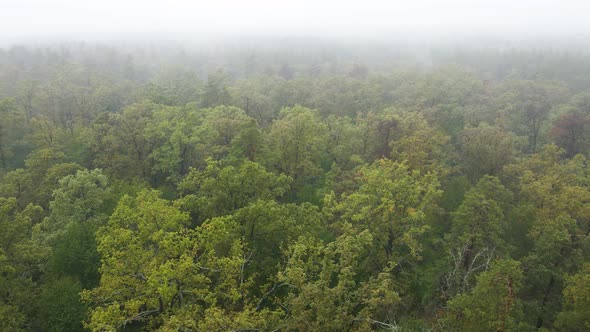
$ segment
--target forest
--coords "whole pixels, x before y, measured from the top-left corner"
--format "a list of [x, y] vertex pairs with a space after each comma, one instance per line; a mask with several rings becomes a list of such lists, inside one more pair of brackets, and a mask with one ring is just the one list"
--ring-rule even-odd
[[237, 43], [199, 49], [176, 45], [72, 43], [6, 47], [0, 50], [0, 331], [590, 331], [590, 113], [590, 55], [583, 51], [528, 47], [514, 48], [456, 47], [413, 50], [372, 45], [325, 44], [316, 40], [294, 39], [252, 46]]

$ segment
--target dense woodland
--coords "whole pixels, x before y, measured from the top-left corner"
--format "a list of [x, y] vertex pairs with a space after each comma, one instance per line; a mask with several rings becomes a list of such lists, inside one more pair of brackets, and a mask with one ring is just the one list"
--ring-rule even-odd
[[401, 48], [330, 46], [299, 40], [256, 49], [242, 45], [210, 47], [206, 50], [142, 45], [127, 47], [78, 43], [0, 49], [0, 331], [579, 331], [590, 330], [590, 171], [587, 160], [590, 149], [590, 57], [587, 53], [539, 49], [458, 48], [410, 52]]

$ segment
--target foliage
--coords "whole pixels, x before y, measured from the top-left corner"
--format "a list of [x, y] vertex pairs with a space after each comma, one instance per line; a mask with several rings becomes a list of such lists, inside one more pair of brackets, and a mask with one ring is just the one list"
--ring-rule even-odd
[[406, 47], [386, 49], [314, 46], [302, 41], [299, 53], [278, 44], [267, 47], [190, 50], [77, 44], [0, 49], [0, 330], [5, 331], [442, 331], [579, 331], [589, 329], [588, 293], [590, 250], [590, 175], [588, 168], [588, 122], [590, 118], [590, 63], [586, 55], [539, 51], [435, 50], [419, 61]]
[[477, 284], [471, 292], [457, 296], [448, 303], [448, 315], [446, 319], [450, 328], [463, 331], [509, 331], [523, 329], [520, 325], [522, 318], [522, 306], [517, 296], [522, 283], [522, 271], [518, 262], [511, 260], [497, 260], [488, 271], [484, 272], [477, 278]]

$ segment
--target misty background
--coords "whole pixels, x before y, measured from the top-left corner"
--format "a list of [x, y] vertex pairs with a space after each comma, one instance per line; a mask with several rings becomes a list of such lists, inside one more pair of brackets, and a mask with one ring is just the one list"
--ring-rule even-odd
[[3, 0], [0, 13], [0, 65], [5, 69], [0, 86], [0, 95], [13, 96], [21, 80], [45, 79], [53, 68], [62, 68], [68, 63], [80, 65], [88, 70], [145, 83], [178, 67], [194, 73], [203, 81], [220, 69], [231, 80], [253, 76], [278, 74], [287, 78], [333, 74], [346, 74], [357, 65], [374, 73], [382, 73], [403, 68], [435, 68], [443, 65], [457, 65], [471, 69], [484, 80], [511, 78], [563, 80], [566, 76], [575, 90], [582, 90], [590, 86], [588, 54], [590, 50], [590, 2], [579, 0], [470, 1], [466, 0], [369, 1], [303, 0], [272, 1], [268, 0], [237, 1], [233, 0], [203, 1], [174, 0], [164, 1], [147, 1]]
[[360, 38], [367, 40], [436, 41], [442, 39], [461, 41], [466, 38], [472, 40], [483, 38], [517, 42], [528, 40], [573, 39], [578, 43], [590, 34], [590, 2], [581, 0], [507, 0], [485, 1], [461, 0], [439, 1], [434, 0], [388, 1], [287, 0], [283, 1], [260, 0], [244, 1], [228, 0], [206, 1], [172, 0], [168, 1], [140, 0], [118, 1], [114, 0], [94, 1], [59, 0], [50, 1], [36, 0], [3, 0], [0, 15], [0, 43], [5, 46], [15, 43], [38, 43], [48, 41], [111, 41], [132, 40], [205, 41], [251, 37], [275, 37]]

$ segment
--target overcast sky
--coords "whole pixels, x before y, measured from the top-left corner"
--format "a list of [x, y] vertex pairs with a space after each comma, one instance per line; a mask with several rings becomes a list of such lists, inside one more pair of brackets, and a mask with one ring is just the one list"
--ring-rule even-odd
[[493, 35], [542, 37], [548, 35], [588, 35], [590, 31], [590, 0], [495, 0], [491, 1], [475, 0], [367, 0], [355, 1], [333, 0], [154, 0], [0, 0], [0, 43], [53, 40], [84, 40], [158, 36], [172, 38], [208, 38], [221, 35], [236, 37], [247, 35], [356, 36], [375, 37], [416, 34], [425, 35]]

